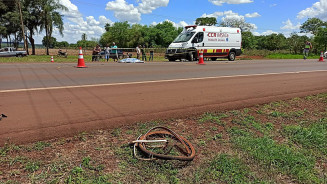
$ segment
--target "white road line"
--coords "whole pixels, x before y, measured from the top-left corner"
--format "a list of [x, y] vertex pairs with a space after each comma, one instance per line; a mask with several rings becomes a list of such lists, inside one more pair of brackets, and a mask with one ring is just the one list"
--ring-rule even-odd
[[120, 83], [100, 84], [87, 85], [71, 86], [50, 87], [42, 88], [38, 88], [20, 89], [4, 90], [0, 90], [0, 93], [21, 92], [30, 91], [49, 90], [61, 89], [78, 88], [96, 87], [113, 86], [123, 85], [142, 84], [153, 83], [172, 82], [182, 81], [199, 80], [213, 79], [228, 78], [244, 77], [259, 76], [274, 75], [289, 74], [295, 74], [304, 73], [323, 72], [327, 72], [327, 70], [316, 70], [312, 71], [304, 71], [290, 72], [274, 73], [256, 74], [242, 75], [222, 76], [209, 77], [197, 78], [174, 79], [162, 80], [148, 81], [130, 82]]

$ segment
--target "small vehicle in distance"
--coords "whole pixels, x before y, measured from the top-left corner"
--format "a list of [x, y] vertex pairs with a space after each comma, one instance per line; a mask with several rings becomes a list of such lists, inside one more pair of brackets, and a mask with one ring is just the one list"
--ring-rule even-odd
[[62, 57], [68, 58], [66, 57], [68, 56], [67, 52], [63, 52], [60, 48], [57, 55], [57, 56]]
[[25, 51], [17, 51], [15, 48], [11, 47], [7, 47], [0, 49], [0, 57], [20, 57], [27, 56], [27, 52]]

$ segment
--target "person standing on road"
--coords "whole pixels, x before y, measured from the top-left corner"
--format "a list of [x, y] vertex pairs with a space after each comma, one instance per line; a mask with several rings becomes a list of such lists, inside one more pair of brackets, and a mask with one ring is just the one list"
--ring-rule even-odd
[[108, 44], [107, 45], [105, 48], [105, 58], [107, 62], [109, 62], [110, 52], [110, 48]]
[[312, 49], [312, 44], [308, 41], [306, 41], [305, 46], [303, 53], [304, 55], [304, 59], [308, 59], [307, 58], [309, 54], [310, 49]]
[[141, 51], [142, 55], [142, 60], [145, 61], [146, 61], [146, 54], [145, 47], [146, 46], [142, 47]]
[[151, 46], [150, 52], [149, 61], [153, 61], [154, 51], [152, 47]]
[[92, 57], [92, 61], [98, 61], [99, 59], [99, 54], [101, 50], [100, 45], [96, 45], [96, 46], [93, 50]]
[[140, 55], [141, 51], [140, 49], [140, 45], [136, 47], [137, 59], [140, 59]]
[[[115, 53], [113, 54], [117, 56], [116, 57], [114, 56], [113, 58], [114, 62], [119, 62], [118, 61], [118, 52], [117, 48], [118, 48], [116, 44], [114, 43], [116, 42], [113, 42], [112, 51], [113, 49], [112, 53]], [[116, 60], [117, 58], [117, 61]]]

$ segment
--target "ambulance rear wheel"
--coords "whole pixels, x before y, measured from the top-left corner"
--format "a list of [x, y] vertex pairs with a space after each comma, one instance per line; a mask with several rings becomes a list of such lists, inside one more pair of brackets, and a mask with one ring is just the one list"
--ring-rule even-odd
[[176, 61], [176, 59], [174, 58], [168, 58], [169, 61]]
[[235, 52], [230, 52], [228, 56], [228, 60], [230, 61], [234, 61], [236, 56]]

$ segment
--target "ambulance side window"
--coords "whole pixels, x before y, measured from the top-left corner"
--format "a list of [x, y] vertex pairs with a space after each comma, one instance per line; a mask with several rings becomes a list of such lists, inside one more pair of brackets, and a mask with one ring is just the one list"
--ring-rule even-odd
[[203, 42], [204, 37], [204, 33], [203, 32], [199, 32], [198, 35], [198, 40], [199, 44], [201, 42]]
[[196, 34], [192, 41], [192, 43], [199, 43], [203, 42], [204, 34], [203, 32], [200, 32]]

